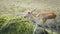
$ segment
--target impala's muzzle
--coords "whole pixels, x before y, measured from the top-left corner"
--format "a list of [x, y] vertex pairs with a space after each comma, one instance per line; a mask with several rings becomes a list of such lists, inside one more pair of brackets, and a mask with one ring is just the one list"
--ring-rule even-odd
[[23, 17], [26, 18], [26, 16]]

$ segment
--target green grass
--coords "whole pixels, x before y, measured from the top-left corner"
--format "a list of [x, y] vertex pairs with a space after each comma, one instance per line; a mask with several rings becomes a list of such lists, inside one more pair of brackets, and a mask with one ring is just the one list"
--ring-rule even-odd
[[[52, 32], [51, 30], [47, 29], [45, 30], [48, 31], [49, 34], [51, 34]], [[54, 33], [52, 34], [57, 34], [57, 32], [53, 32]]]
[[[4, 15], [0, 15], [0, 25], [1, 25], [0, 28], [0, 34], [32, 34], [33, 30], [33, 24], [30, 23], [30, 22], [19, 16], [16, 16], [12, 17]], [[1, 20], [2, 19], [4, 20]], [[1, 23], [2, 23], [3, 24], [1, 24]]]

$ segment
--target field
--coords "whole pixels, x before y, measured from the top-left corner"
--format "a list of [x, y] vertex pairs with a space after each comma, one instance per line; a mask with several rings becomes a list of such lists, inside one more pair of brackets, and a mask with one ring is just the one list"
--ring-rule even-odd
[[[58, 29], [60, 33], [60, 0], [56, 1], [57, 0], [45, 0], [47, 1], [43, 0], [0, 0], [0, 34], [32, 34], [33, 32], [33, 28], [34, 30], [35, 25], [30, 22], [30, 21], [25, 18], [22, 17], [29, 11], [26, 10], [32, 10], [30, 9], [36, 8], [36, 10], [32, 13], [36, 15], [37, 14], [40, 12], [45, 11], [45, 10], [51, 12], [56, 12], [57, 16], [57, 20], [59, 29]], [[49, 22], [49, 20], [45, 23], [48, 23], [47, 27], [48, 26], [52, 29], [47, 28], [49, 29], [46, 28], [46, 31], [50, 34], [51, 33], [51, 29], [55, 30], [53, 32], [53, 34], [57, 34], [56, 30], [54, 29], [56, 28], [51, 28], [51, 26], [55, 27], [54, 26], [53, 22], [54, 23], [51, 19]], [[43, 28], [42, 27], [42, 29], [43, 29]]]

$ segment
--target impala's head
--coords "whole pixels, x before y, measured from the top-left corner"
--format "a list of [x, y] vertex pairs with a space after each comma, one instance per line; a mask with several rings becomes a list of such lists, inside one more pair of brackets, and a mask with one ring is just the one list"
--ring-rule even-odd
[[28, 13], [24, 16], [24, 18], [29, 17], [33, 14], [31, 13], [37, 9], [35, 8], [31, 10], [28, 11], [30, 12], [26, 12]]
[[24, 18], [29, 17], [30, 17], [32, 13], [30, 12], [28, 12], [24, 17]]

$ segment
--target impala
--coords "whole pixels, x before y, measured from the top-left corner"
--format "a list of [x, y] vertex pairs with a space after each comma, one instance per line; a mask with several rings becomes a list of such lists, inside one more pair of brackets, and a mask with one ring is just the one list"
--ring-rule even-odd
[[[29, 18], [27, 19], [30, 19], [36, 22], [36, 26], [33, 33], [34, 34], [34, 32], [35, 32], [38, 25], [42, 23], [43, 28], [44, 27], [44, 31], [45, 31], [45, 29], [44, 25], [47, 20], [49, 19], [53, 19], [55, 23], [56, 24], [57, 24], [56, 16], [58, 16], [54, 13], [56, 12], [40, 12], [40, 13], [36, 15], [32, 14], [32, 12], [36, 10], [35, 8], [33, 9], [29, 12], [28, 11], [27, 15], [24, 16]], [[40, 22], [39, 23], [39, 21], [40, 21]], [[56, 26], [56, 27], [57, 27], [58, 26]], [[44, 34], [45, 34], [46, 33], [44, 33]], [[52, 34], [53, 34], [53, 33], [52, 32]]]

